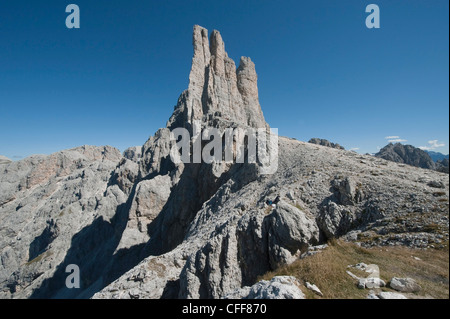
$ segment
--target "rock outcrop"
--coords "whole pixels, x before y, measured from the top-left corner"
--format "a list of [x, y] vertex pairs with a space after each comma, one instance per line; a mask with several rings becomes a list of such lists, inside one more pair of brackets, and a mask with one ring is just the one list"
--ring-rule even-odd
[[192, 128], [195, 121], [200, 121], [203, 125], [222, 128], [239, 126], [261, 128], [267, 127], [259, 102], [257, 82], [257, 76], [254, 63], [247, 57], [242, 57], [237, 70], [233, 60], [228, 57], [220, 32], [213, 30], [208, 41], [208, 31], [200, 26], [194, 26], [193, 37], [194, 56], [193, 56], [188, 89], [181, 94], [174, 112], [167, 124], [167, 128], [171, 129], [179, 127]]
[[20, 298], [34, 296], [39, 297], [74, 296], [73, 291], [64, 288], [56, 278], [65, 278], [64, 267], [72, 262], [82, 265], [82, 261], [91, 260], [81, 268], [87, 273], [91, 271], [99, 276], [102, 267], [109, 263], [113, 248], [118, 238], [114, 235], [123, 225], [120, 209], [126, 198], [117, 187], [107, 189], [111, 173], [122, 157], [117, 149], [110, 147], [81, 146], [77, 148], [60, 152], [47, 156], [34, 156], [2, 166], [0, 170], [0, 250], [1, 254], [0, 279], [1, 287], [0, 296]]
[[236, 290], [225, 296], [225, 299], [305, 299], [305, 296], [300, 288], [300, 284], [296, 278], [291, 276], [276, 276], [269, 281], [263, 280], [250, 287], [244, 287]]
[[319, 229], [314, 219], [308, 216], [299, 209], [290, 204], [281, 201], [266, 220], [266, 229], [268, 236], [268, 250], [270, 258], [269, 260], [272, 270], [289, 262], [297, 251], [305, 252], [310, 245], [316, 245], [319, 241]]
[[10, 159], [4, 156], [0, 155], [0, 165], [4, 164], [8, 164], [12, 161]]
[[370, 294], [367, 297], [367, 299], [408, 299], [403, 294], [392, 292], [388, 292], [382, 291], [376, 294], [375, 292], [368, 293]]
[[386, 285], [386, 284], [380, 277], [380, 271], [378, 265], [372, 264], [367, 265], [363, 263], [358, 264], [353, 266], [348, 266], [359, 270], [368, 273], [368, 277], [358, 277], [349, 271], [346, 272], [353, 278], [358, 280], [358, 285], [357, 283], [358, 288], [363, 289], [367, 288], [370, 289], [377, 289]]
[[139, 162], [142, 156], [142, 146], [133, 146], [135, 147], [130, 147], [126, 149], [123, 153], [123, 157], [124, 157], [127, 159], [137, 163]]
[[310, 143], [315, 144], [328, 147], [344, 150], [345, 148], [340, 145], [336, 143], [333, 143], [325, 139], [316, 138], [312, 138], [307, 142]]
[[[194, 52], [188, 87], [180, 96], [166, 127], [160, 129], [141, 147], [128, 148], [123, 154], [111, 147], [85, 146], [45, 156], [35, 156], [0, 166], [0, 298], [222, 298], [239, 291], [238, 296], [252, 298], [266, 297], [303, 298], [292, 279], [280, 278], [257, 284], [258, 277], [311, 251], [310, 246], [321, 244], [334, 237], [344, 237], [366, 246], [400, 244], [416, 247], [442, 246], [448, 239], [448, 175], [399, 164], [334, 148], [323, 147], [282, 137], [278, 139], [278, 169], [272, 174], [261, 174], [261, 164], [249, 161], [216, 162], [194, 161], [178, 162], [172, 160], [171, 152], [177, 141], [170, 136], [174, 129], [184, 128], [195, 138], [198, 128], [259, 128], [269, 130], [259, 103], [255, 66], [249, 58], [241, 58], [238, 68], [228, 56], [220, 33], [214, 30], [209, 37], [206, 29], [195, 25], [193, 32]], [[70, 289], [65, 286], [66, 267], [72, 264], [80, 266], [81, 289]], [[279, 196], [280, 200], [274, 208], [265, 203]]]

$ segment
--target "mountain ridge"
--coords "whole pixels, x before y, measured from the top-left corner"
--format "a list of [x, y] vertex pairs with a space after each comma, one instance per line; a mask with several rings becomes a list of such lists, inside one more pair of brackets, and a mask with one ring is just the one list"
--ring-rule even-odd
[[441, 161], [445, 159], [449, 159], [449, 154], [446, 155], [440, 152], [426, 150], [427, 153], [429, 154], [433, 161], [438, 162], [436, 161]]

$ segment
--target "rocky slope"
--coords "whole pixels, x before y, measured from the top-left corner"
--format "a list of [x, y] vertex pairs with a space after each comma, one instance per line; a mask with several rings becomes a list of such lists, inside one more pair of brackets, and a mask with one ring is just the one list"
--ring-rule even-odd
[[[367, 246], [400, 244], [418, 247], [437, 247], [448, 243], [448, 206], [449, 186], [448, 175], [342, 150], [306, 143], [283, 137], [278, 138], [278, 168], [274, 174], [262, 174], [261, 164], [248, 162], [174, 163], [170, 157], [170, 151], [175, 142], [169, 135], [173, 129], [183, 127], [195, 136], [195, 126], [220, 128], [245, 127], [269, 129], [259, 105], [255, 66], [249, 58], [242, 57], [238, 68], [228, 56], [219, 32], [213, 31], [209, 37], [206, 29], [195, 25], [193, 32], [194, 53], [188, 88], [180, 96], [166, 127], [159, 130], [141, 147], [131, 147], [122, 154], [114, 148], [85, 146], [45, 156], [33, 156], [24, 160], [0, 166], [0, 298], [221, 298], [240, 291], [249, 292], [255, 290], [254, 295], [271, 295], [258, 287], [275, 287], [285, 281], [254, 285], [259, 276], [295, 259], [310, 246], [322, 243], [333, 237], [343, 237]], [[81, 289], [70, 289], [65, 287], [66, 267], [69, 263], [79, 265], [81, 275]], [[273, 199], [278, 195], [282, 198], [276, 207], [266, 206], [266, 200]], [[273, 146], [268, 146], [269, 153], [274, 151]]]
[[100, 147], [85, 146], [45, 156], [34, 156], [0, 167], [0, 240], [1, 262], [0, 273], [1, 297], [29, 297], [36, 293], [38, 297], [58, 296], [59, 285], [53, 286], [51, 278], [65, 278], [64, 270], [61, 266], [65, 259], [70, 263], [80, 257], [91, 263], [103, 261], [95, 256], [99, 253], [112, 256], [113, 251], [104, 248], [114, 246], [114, 241], [118, 240], [112, 236], [125, 220], [120, 220], [120, 204], [126, 201], [126, 197], [111, 188], [107, 189], [111, 174], [122, 157], [117, 149], [110, 147]]
[[[151, 256], [145, 259], [137, 266], [97, 294], [96, 298], [129, 298], [133, 296], [143, 298], [159, 298], [163, 296], [201, 298], [219, 298], [236, 288], [252, 285], [258, 276], [296, 258], [308, 245], [320, 243], [331, 237], [342, 236], [367, 246], [378, 244], [387, 245], [401, 244], [416, 247], [438, 247], [448, 241], [448, 180], [446, 176], [433, 171], [419, 169], [349, 152], [309, 144], [285, 138], [280, 138], [280, 161], [277, 173], [269, 176], [260, 176], [243, 186], [233, 180], [228, 181], [207, 201], [196, 215], [182, 243], [174, 249], [160, 256]], [[275, 209], [268, 208], [263, 202], [280, 194], [282, 199]]]

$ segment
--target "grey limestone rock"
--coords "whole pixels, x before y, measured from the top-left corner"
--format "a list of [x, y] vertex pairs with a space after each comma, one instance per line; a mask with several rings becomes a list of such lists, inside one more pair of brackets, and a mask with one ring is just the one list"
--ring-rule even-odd
[[[96, 239], [90, 239], [92, 252], [105, 249], [109, 245], [113, 245], [113, 239], [106, 240], [114, 227], [112, 222], [108, 225], [113, 218], [117, 208], [125, 199], [120, 190], [105, 194], [111, 173], [121, 158], [120, 151], [110, 147], [85, 146], [44, 156], [35, 156], [11, 163], [0, 174], [1, 195], [4, 199], [0, 209], [1, 226], [0, 231], [0, 257], [2, 261], [0, 268], [1, 297], [6, 298], [11, 297], [20, 298], [36, 296], [50, 296], [42, 292], [46, 284], [52, 286], [50, 278], [59, 277], [56, 267], [58, 263], [62, 267], [74, 248], [75, 235], [83, 230], [93, 229], [98, 224]], [[89, 251], [78, 251], [79, 256], [89, 257]], [[53, 294], [58, 294], [58, 289], [54, 289]], [[103, 263], [99, 258], [98, 263]]]
[[401, 278], [393, 277], [389, 283], [389, 285], [391, 288], [401, 292], [417, 292], [421, 290], [420, 286], [414, 279], [410, 278]]
[[134, 162], [139, 162], [139, 161], [142, 156], [142, 146], [133, 146], [135, 147], [130, 147], [126, 149], [123, 153], [123, 157], [130, 160]]
[[316, 294], [322, 297], [323, 297], [323, 294], [318, 287], [314, 284], [308, 283], [310, 282], [305, 282], [305, 284], [306, 288], [312, 291]]
[[345, 148], [340, 145], [336, 143], [333, 143], [325, 139], [315, 138], [311, 138], [308, 142], [308, 143], [315, 144], [332, 148], [344, 150]]
[[4, 164], [8, 164], [12, 162], [10, 159], [4, 156], [0, 155], [0, 165]]
[[310, 218], [303, 212], [297, 208], [281, 200], [277, 206], [267, 219], [266, 224], [268, 235], [268, 244], [271, 267], [275, 269], [280, 265], [286, 264], [289, 260], [298, 250], [302, 251], [306, 251], [310, 245], [314, 245], [318, 243], [319, 237], [319, 230], [314, 220]]
[[379, 299], [407, 299], [407, 297], [402, 294], [393, 292], [383, 292], [383, 291], [378, 294]]
[[296, 278], [291, 276], [276, 276], [269, 281], [263, 280], [250, 287], [244, 287], [236, 290], [225, 296], [225, 299], [305, 299], [305, 296], [301, 290], [300, 285]]

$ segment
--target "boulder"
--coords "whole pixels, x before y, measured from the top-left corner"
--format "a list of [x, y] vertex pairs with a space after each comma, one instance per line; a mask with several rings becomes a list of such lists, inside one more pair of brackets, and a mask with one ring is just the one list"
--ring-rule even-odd
[[281, 200], [266, 221], [266, 226], [268, 234], [269, 252], [269, 256], [271, 264], [274, 269], [280, 265], [288, 263], [291, 258], [299, 250], [305, 252], [310, 245], [317, 244], [319, 239], [319, 231], [315, 222], [311, 219], [303, 212], [297, 208]]
[[375, 289], [380, 288], [385, 286], [386, 284], [382, 279], [374, 277], [368, 277], [366, 278], [360, 278], [358, 284], [358, 288], [363, 289], [365, 288], [370, 289]]
[[404, 295], [399, 293], [393, 292], [381, 292], [378, 295], [380, 300], [381, 299], [407, 299]]
[[386, 283], [379, 277], [380, 273], [378, 265], [372, 264], [359, 263], [353, 266], [351, 265], [347, 267], [349, 267], [364, 271], [369, 274], [366, 278], [362, 278], [358, 277], [349, 271], [346, 272], [354, 279], [358, 280], [358, 285], [357, 283], [358, 288], [363, 289], [367, 288], [368, 289], [375, 289], [386, 286]]
[[323, 206], [317, 218], [317, 223], [320, 228], [324, 233], [327, 238], [333, 238], [338, 237], [345, 234], [350, 228], [353, 222], [354, 217], [350, 210], [346, 206], [340, 205], [330, 200], [325, 206]]
[[399, 293], [393, 292], [383, 292], [375, 293], [374, 291], [370, 291], [367, 297], [367, 299], [407, 299], [405, 296]]
[[242, 288], [236, 290], [224, 297], [226, 299], [305, 299], [305, 296], [299, 287], [301, 286], [298, 281], [295, 277], [291, 276], [276, 276], [269, 281], [263, 280], [257, 283], [250, 287], [246, 287]]
[[390, 287], [395, 290], [402, 292], [417, 292], [421, 290], [421, 288], [419, 284], [413, 279], [408, 277], [406, 278], [399, 278], [396, 277], [392, 278], [389, 284]]
[[322, 297], [323, 297], [323, 294], [318, 287], [314, 284], [308, 283], [310, 282], [305, 282], [305, 284], [306, 288], [307, 288], [312, 291], [316, 294]]

